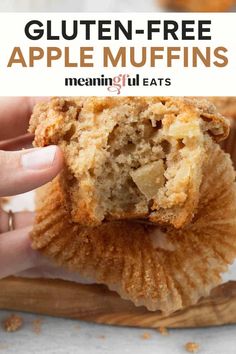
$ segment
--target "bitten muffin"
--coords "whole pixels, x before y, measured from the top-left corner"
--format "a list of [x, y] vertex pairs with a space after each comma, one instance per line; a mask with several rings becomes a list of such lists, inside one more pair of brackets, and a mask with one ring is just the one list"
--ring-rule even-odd
[[101, 224], [103, 220], [140, 219], [158, 224], [170, 225], [179, 228], [191, 221], [197, 209], [199, 200], [199, 191], [203, 176], [202, 166], [207, 158], [205, 143], [210, 135], [214, 141], [219, 141], [227, 136], [229, 128], [225, 119], [217, 113], [213, 105], [204, 100], [200, 101], [192, 99], [160, 97], [86, 97], [82, 98], [53, 98], [50, 102], [37, 105], [30, 122], [30, 131], [35, 134], [34, 145], [39, 147], [57, 143], [64, 152], [66, 166], [60, 177], [60, 185], [68, 196], [68, 205], [73, 221], [85, 226], [93, 226]]
[[162, 5], [168, 8], [181, 11], [198, 12], [220, 12], [227, 11], [233, 6], [234, 2], [234, 0], [160, 0]]
[[200, 188], [200, 198], [194, 218], [189, 224], [178, 230], [172, 227], [159, 227], [131, 221], [108, 222], [96, 227], [83, 227], [72, 221], [70, 209], [70, 195], [62, 188], [58, 177], [38, 192], [37, 201], [36, 221], [32, 234], [33, 247], [55, 262], [84, 277], [91, 282], [106, 284], [109, 288], [118, 292], [123, 298], [131, 300], [137, 306], [145, 305], [149, 310], [160, 310], [166, 313], [170, 313], [195, 303], [203, 296], [209, 295], [211, 289], [221, 282], [221, 273], [227, 271], [229, 265], [236, 258], [236, 196], [235, 173], [230, 158], [211, 137], [207, 136], [205, 140], [206, 158], [203, 165], [203, 176]]

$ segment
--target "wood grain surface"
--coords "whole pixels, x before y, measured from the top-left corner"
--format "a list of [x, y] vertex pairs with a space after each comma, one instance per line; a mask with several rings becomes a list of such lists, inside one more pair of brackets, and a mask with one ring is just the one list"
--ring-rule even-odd
[[143, 307], [136, 308], [131, 302], [121, 299], [116, 293], [109, 291], [106, 287], [99, 285], [83, 285], [60, 280], [32, 279], [27, 279], [10, 277], [0, 281], [0, 309], [31, 312], [40, 314], [78, 319], [104, 324], [156, 328], [161, 326], [173, 328], [200, 327], [236, 323], [236, 282], [229, 282], [214, 289], [209, 297], [201, 300], [198, 304], [181, 311], [176, 312], [170, 316], [164, 316], [159, 312], [149, 312]]

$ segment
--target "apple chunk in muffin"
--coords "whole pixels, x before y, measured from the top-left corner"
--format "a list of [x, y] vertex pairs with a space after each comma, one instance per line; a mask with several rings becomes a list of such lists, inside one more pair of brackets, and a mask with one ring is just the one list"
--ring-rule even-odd
[[215, 111], [214, 106], [203, 100], [161, 97], [75, 97], [73, 98], [53, 98], [50, 102], [37, 105], [31, 118], [30, 129], [35, 135], [34, 146], [45, 146], [51, 144], [58, 144], [64, 152], [65, 160], [65, 168], [60, 177], [61, 187], [66, 191], [73, 221], [85, 226], [96, 226], [107, 220], [134, 219], [143, 219], [157, 224], [172, 225], [178, 229], [193, 219], [199, 199], [199, 190], [202, 180], [202, 166], [206, 158], [205, 149], [205, 141], [209, 136], [216, 141], [223, 139], [228, 133], [228, 125], [225, 119]]

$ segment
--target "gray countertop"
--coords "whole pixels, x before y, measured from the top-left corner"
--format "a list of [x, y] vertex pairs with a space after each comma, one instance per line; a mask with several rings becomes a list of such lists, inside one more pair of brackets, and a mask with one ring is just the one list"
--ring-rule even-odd
[[[170, 330], [168, 336], [164, 336], [155, 330], [117, 327], [93, 324], [80, 321], [62, 319], [30, 314], [20, 314], [24, 321], [23, 327], [15, 333], [8, 333], [1, 329], [0, 332], [0, 353], [4, 353], [8, 354], [12, 353], [23, 354], [29, 353], [68, 354], [72, 353], [83, 354], [121, 354], [125, 353], [136, 354], [152, 353], [159, 354], [172, 354], [187, 353], [184, 346], [187, 342], [196, 342], [201, 346], [198, 353], [205, 354], [220, 354], [224, 353], [231, 354], [236, 354], [236, 325], [198, 329]], [[33, 329], [33, 320], [41, 318], [41, 329], [40, 333], [36, 334]], [[12, 312], [0, 311], [0, 320], [2, 320]], [[150, 339], [145, 339], [142, 337], [144, 333], [150, 334]]]

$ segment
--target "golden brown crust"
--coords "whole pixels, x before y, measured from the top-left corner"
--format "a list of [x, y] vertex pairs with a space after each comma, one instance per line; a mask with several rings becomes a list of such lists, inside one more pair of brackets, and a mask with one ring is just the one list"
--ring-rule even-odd
[[[154, 223], [171, 224], [178, 228], [189, 222], [195, 213], [199, 198], [199, 188], [202, 178], [202, 165], [206, 157], [204, 144], [205, 138], [209, 135], [216, 141], [220, 141], [228, 135], [229, 127], [224, 117], [217, 113], [214, 106], [205, 100], [182, 98], [158, 97], [77, 97], [73, 98], [54, 98], [49, 103], [37, 105], [31, 120], [30, 131], [35, 134], [35, 146], [45, 146], [51, 144], [58, 144], [63, 150], [65, 157], [66, 167], [60, 178], [61, 185], [68, 195], [68, 204], [73, 220], [85, 226], [92, 226], [100, 224], [103, 220], [132, 219], [147, 219]], [[161, 122], [163, 131], [166, 135], [163, 139], [169, 139], [173, 144], [172, 158], [162, 160], [166, 167], [165, 177], [166, 181], [158, 196], [149, 199], [142, 195], [130, 177], [128, 189], [132, 182], [132, 187], [140, 197], [141, 202], [136, 207], [135, 202], [128, 208], [106, 211], [102, 212], [102, 204], [105, 199], [105, 193], [98, 193], [98, 181], [102, 179], [109, 162], [115, 157], [109, 153], [110, 141], [117, 126], [121, 129], [129, 118], [133, 118], [123, 130], [131, 128], [137, 119], [151, 119], [156, 121]], [[110, 178], [118, 182], [114, 177], [114, 169], [100, 184], [107, 185]], [[180, 144], [184, 145], [185, 141], [187, 148], [175, 153], [174, 149]], [[145, 154], [145, 158], [154, 158], [152, 146]], [[107, 200], [119, 198], [119, 196], [114, 196], [111, 186]], [[122, 174], [122, 169], [129, 168], [127, 161], [125, 167], [117, 165], [120, 170], [118, 174]], [[121, 182], [121, 193], [129, 198], [127, 190], [123, 191]], [[158, 147], [155, 142], [154, 148]], [[118, 141], [120, 135], [116, 137]]]
[[179, 10], [180, 11], [201, 12], [220, 12], [227, 11], [233, 6], [234, 2], [234, 0], [160, 0], [164, 7], [165, 6], [171, 9]]
[[208, 100], [214, 104], [219, 112], [223, 115], [228, 118], [236, 119], [236, 97], [207, 97]]
[[64, 193], [57, 178], [53, 182], [42, 188], [38, 195], [36, 221], [32, 235], [33, 247], [52, 259], [58, 264], [65, 266], [81, 275], [100, 283], [106, 284], [109, 288], [116, 291], [124, 298], [133, 301], [137, 306], [144, 305], [150, 310], [160, 310], [169, 313], [195, 303], [203, 296], [207, 296], [212, 288], [221, 282], [221, 273], [227, 270], [228, 264], [232, 263], [236, 255], [236, 197], [235, 174], [229, 156], [222, 151], [220, 147], [209, 138], [206, 145], [208, 159], [204, 162], [204, 176], [201, 186], [200, 200], [197, 212], [192, 222], [181, 230], [160, 228], [135, 222], [115, 222], [105, 223], [98, 227], [92, 228], [82, 227], [71, 221], [71, 216], [68, 210], [68, 194]]
[[219, 112], [229, 119], [230, 125], [230, 133], [227, 139], [221, 142], [221, 145], [224, 150], [230, 154], [235, 167], [236, 167], [236, 143], [235, 145], [236, 139], [236, 97], [208, 97], [207, 99], [214, 104]]
[[[198, 114], [198, 118], [205, 117], [209, 119], [212, 123], [212, 131], [210, 126], [209, 130], [216, 141], [224, 140], [228, 136], [229, 128], [227, 123], [222, 115], [218, 113], [214, 105], [216, 100], [212, 100], [214, 104], [209, 104], [209, 99], [192, 97], [191, 98], [183, 97], [157, 97], [69, 97], [53, 98], [48, 102], [40, 103], [35, 106], [33, 114], [31, 118], [29, 131], [35, 134], [35, 140], [34, 142], [36, 146], [45, 146], [51, 144], [57, 144], [62, 138], [62, 127], [72, 120], [82, 120], [87, 119], [82, 116], [82, 110], [90, 114], [94, 124], [99, 125], [99, 115], [103, 110], [115, 107], [121, 107], [127, 104], [132, 104], [137, 106], [137, 110], [145, 109], [149, 105], [161, 102], [171, 109], [170, 113], [189, 112], [190, 114], [189, 120], [197, 119], [194, 115], [197, 109]], [[65, 132], [69, 135], [70, 131], [68, 130]], [[72, 127], [68, 124], [67, 128]]]

